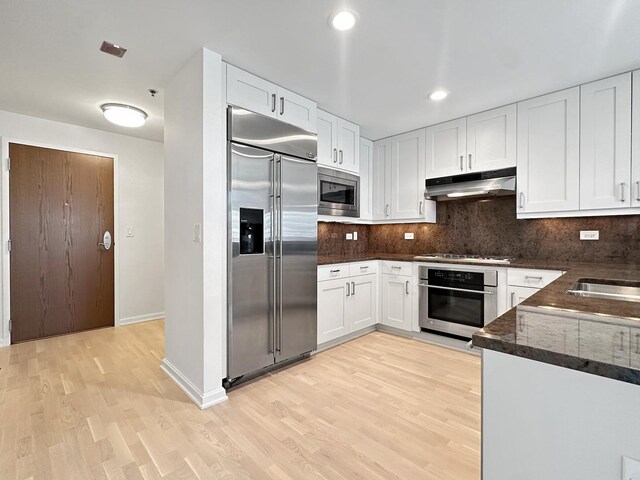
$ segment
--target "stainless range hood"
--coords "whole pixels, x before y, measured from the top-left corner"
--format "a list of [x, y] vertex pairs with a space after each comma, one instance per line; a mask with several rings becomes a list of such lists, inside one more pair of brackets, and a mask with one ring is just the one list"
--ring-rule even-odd
[[475, 173], [464, 174], [425, 180], [425, 198], [435, 200], [452, 200], [464, 198], [477, 198], [494, 196], [515, 195], [516, 187], [516, 167]]

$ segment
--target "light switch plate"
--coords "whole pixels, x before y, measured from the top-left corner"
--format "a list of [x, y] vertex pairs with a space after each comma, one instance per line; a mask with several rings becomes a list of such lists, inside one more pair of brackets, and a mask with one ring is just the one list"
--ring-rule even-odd
[[414, 233], [412, 232], [408, 232], [404, 233], [404, 239], [407, 240], [413, 240], [414, 238]]
[[353, 234], [351, 233], [347, 233], [346, 236], [346, 240], [353, 240]]
[[640, 480], [640, 460], [625, 456], [623, 456], [622, 480]]
[[193, 242], [200, 243], [202, 239], [201, 229], [201, 225], [199, 224], [194, 224], [193, 227]]
[[134, 227], [132, 226], [126, 226], [125, 229], [125, 236], [128, 237], [134, 237]]
[[594, 230], [592, 231], [580, 231], [580, 240], [599, 240], [599, 230]]

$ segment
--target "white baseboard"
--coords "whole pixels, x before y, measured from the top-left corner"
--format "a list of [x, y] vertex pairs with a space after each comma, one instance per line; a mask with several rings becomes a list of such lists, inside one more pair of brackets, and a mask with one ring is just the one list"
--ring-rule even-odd
[[154, 320], [163, 319], [165, 316], [165, 312], [158, 312], [144, 315], [134, 316], [120, 319], [118, 326], [128, 325], [138, 323]]
[[164, 357], [161, 364], [161, 367], [178, 385], [200, 409], [204, 409], [227, 400], [226, 391], [221, 384], [219, 388], [207, 393], [203, 393], [174, 366]]

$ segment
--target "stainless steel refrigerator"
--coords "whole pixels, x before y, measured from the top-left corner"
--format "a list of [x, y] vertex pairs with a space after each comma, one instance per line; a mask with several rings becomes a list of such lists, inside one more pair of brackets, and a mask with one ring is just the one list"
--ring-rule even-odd
[[229, 280], [228, 376], [223, 383], [228, 387], [243, 378], [251, 377], [279, 363], [302, 356], [317, 348], [317, 140], [316, 135], [289, 124], [236, 107], [228, 107], [229, 229], [230, 234], [228, 270]]

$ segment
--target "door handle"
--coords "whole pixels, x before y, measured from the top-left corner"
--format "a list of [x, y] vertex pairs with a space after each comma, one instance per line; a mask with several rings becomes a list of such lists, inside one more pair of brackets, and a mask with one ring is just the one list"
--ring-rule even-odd
[[636, 181], [636, 201], [640, 202], [640, 181]]
[[385, 216], [387, 216], [388, 218], [389, 214], [389, 205], [388, 203], [385, 207]]
[[103, 235], [103, 241], [98, 243], [97, 245], [103, 247], [105, 251], [106, 250], [109, 250], [113, 244], [111, 235], [109, 231], [105, 231]]
[[280, 115], [284, 115], [285, 107], [285, 101], [284, 103], [285, 98], [283, 97], [284, 96], [280, 97]]
[[544, 278], [541, 276], [533, 276], [527, 275], [523, 278], [530, 280], [538, 280], [540, 281]]
[[464, 156], [462, 155], [460, 155], [460, 171], [463, 171], [464, 169]]
[[621, 182], [620, 185], [620, 201], [624, 203], [626, 201], [625, 196], [625, 188], [626, 184], [625, 182]]
[[356, 292], [355, 287], [355, 282], [352, 281], [351, 284], [351, 295], [354, 296]]
[[343, 150], [339, 150], [339, 164], [343, 164]]
[[419, 215], [422, 215], [423, 213], [423, 201], [420, 201], [419, 204]]
[[348, 282], [346, 282], [346, 296], [349, 297], [351, 295], [350, 290], [350, 283]]
[[471, 170], [472, 168], [472, 155], [470, 152], [468, 155], [468, 169]]
[[330, 272], [331, 274], [336, 273], [338, 273], [342, 270], [338, 269], [334, 269], [336, 270], [330, 270]]
[[515, 307], [514, 306], [514, 300], [515, 292], [512, 291], [511, 294], [511, 308]]
[[337, 163], [338, 162], [338, 158], [337, 149], [335, 148], [333, 149], [334, 163]]
[[522, 192], [520, 192], [519, 197], [519, 208], [522, 209], [524, 208], [524, 193]]
[[405, 290], [407, 295], [411, 294], [410, 293], [409, 288], [409, 281], [406, 281], [406, 283]]
[[275, 112], [276, 108], [276, 95], [274, 92], [272, 95], [272, 107], [271, 111], [274, 112]]
[[622, 351], [626, 350], [624, 348], [624, 331], [622, 331], [620, 332], [621, 338], [620, 350]]

